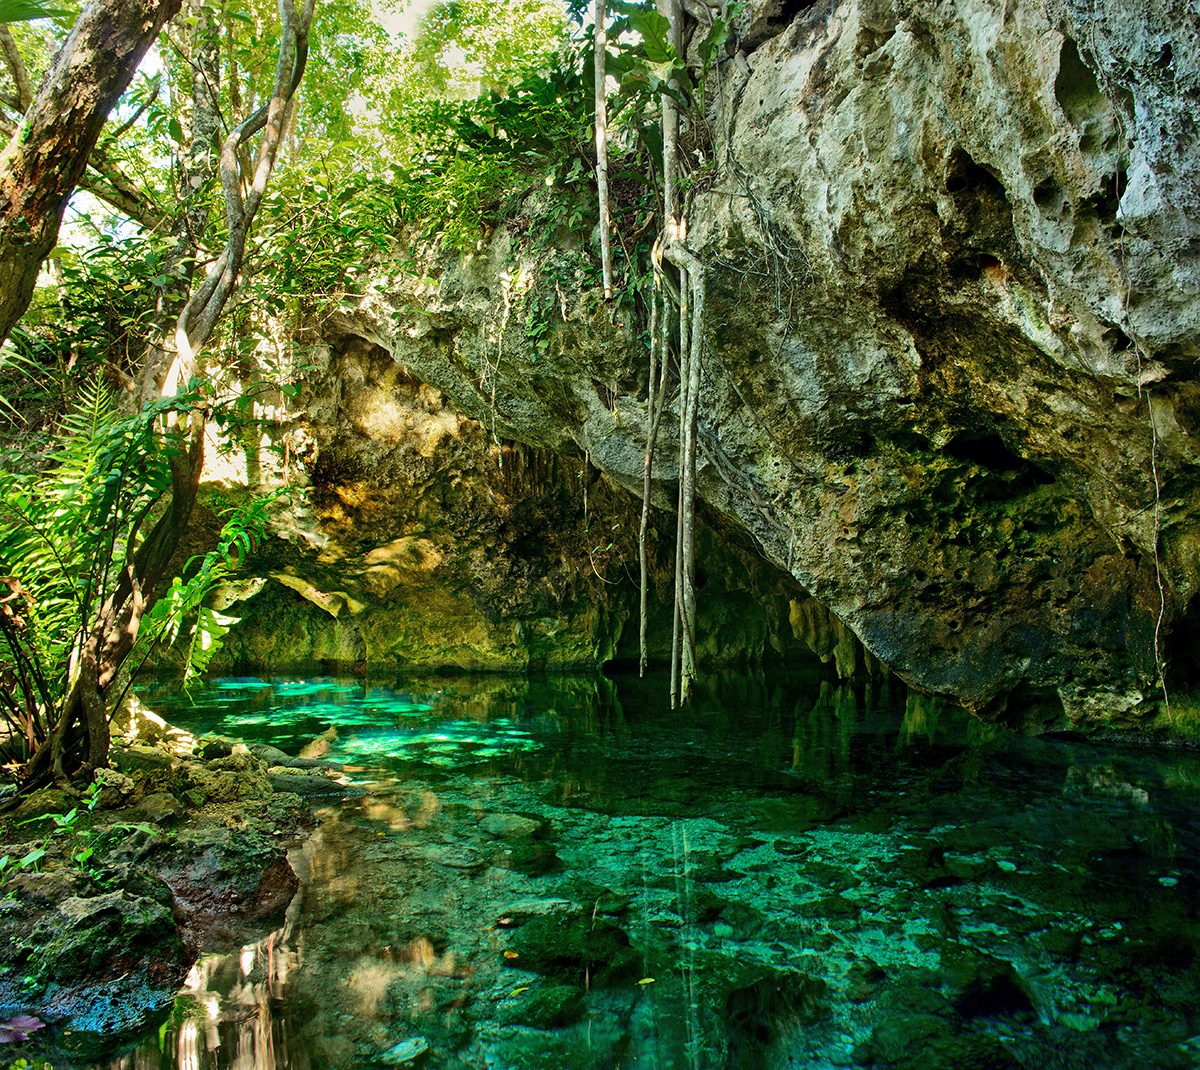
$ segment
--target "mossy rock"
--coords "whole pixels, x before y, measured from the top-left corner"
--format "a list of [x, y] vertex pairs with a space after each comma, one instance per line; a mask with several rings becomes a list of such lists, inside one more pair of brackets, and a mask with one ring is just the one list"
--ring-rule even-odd
[[79, 980], [93, 982], [104, 976], [123, 973], [133, 964], [158, 962], [177, 963], [183, 960], [182, 944], [169, 905], [122, 890], [88, 898], [70, 897], [58, 905], [57, 916], [48, 915], [33, 936], [33, 961], [42, 980], [60, 983]]
[[527, 1026], [538, 1029], [552, 1029], [572, 1024], [582, 1018], [585, 1008], [584, 991], [575, 985], [546, 984], [534, 986], [503, 1004], [498, 1010], [498, 1019], [502, 1024]]
[[[13, 822], [17, 824], [53, 814], [65, 814], [79, 806], [79, 799], [56, 787], [45, 787], [33, 793], [24, 799], [17, 808], [13, 816]], [[43, 827], [47, 829], [52, 827], [48, 821]]]
[[227, 757], [221, 758], [205, 763], [190, 763], [187, 769], [192, 788], [200, 792], [209, 803], [230, 802], [272, 794], [272, 787], [263, 762], [248, 753], [235, 752]]

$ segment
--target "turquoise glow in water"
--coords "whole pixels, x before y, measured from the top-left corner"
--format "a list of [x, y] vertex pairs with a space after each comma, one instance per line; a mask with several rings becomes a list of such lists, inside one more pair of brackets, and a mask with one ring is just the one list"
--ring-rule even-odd
[[1199, 760], [1195, 755], [1095, 746], [1078, 740], [1014, 738], [902, 691], [831, 686], [805, 677], [707, 679], [693, 709], [666, 710], [663, 679], [416, 679], [388, 689], [344, 680], [219, 680], [188, 702], [148, 689], [144, 702], [189, 730], [271, 743], [295, 754], [317, 737], [368, 793], [324, 810], [320, 829], [293, 858], [304, 883], [283, 929], [253, 945], [201, 959], [169, 1022], [112, 1067], [333, 1069], [396, 1065], [537, 1070], [879, 1067], [1176, 1068], [1200, 1066]]

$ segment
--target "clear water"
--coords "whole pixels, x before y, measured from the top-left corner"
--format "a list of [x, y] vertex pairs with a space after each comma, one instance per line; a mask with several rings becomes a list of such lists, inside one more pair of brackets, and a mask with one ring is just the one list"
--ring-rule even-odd
[[419, 679], [386, 688], [347, 680], [219, 680], [189, 702], [150, 690], [145, 703], [183, 726], [299, 751], [318, 736], [368, 794], [324, 809], [318, 832], [292, 857], [304, 884], [282, 929], [233, 953], [202, 958], [163, 1028], [108, 1064], [115, 1068], [341, 1068], [397, 1065], [506, 1070], [888, 1067], [1166, 1068], [1200, 1066], [1199, 757], [1189, 754], [1010, 736], [901, 690], [840, 687], [809, 677], [732, 676], [707, 680], [693, 709], [667, 710], [664, 679]]

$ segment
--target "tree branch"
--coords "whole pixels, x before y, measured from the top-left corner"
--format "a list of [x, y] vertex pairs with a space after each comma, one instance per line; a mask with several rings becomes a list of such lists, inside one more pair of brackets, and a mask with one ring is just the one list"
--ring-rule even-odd
[[43, 260], [56, 243], [66, 202], [86, 171], [88, 158], [97, 142], [109, 115], [164, 23], [177, 12], [181, 0], [92, 0], [81, 14], [46, 75], [20, 127], [0, 156], [0, 342], [29, 305]]
[[16, 109], [22, 113], [28, 110], [33, 98], [32, 85], [18, 48], [10, 30], [7, 25], [0, 24], [0, 51], [3, 55], [16, 90]]
[[[286, 122], [307, 61], [309, 32], [315, 0], [306, 0], [298, 13], [294, 0], [279, 0], [281, 23], [281, 43], [271, 98], [238, 126], [225, 138], [220, 157], [220, 178], [226, 202], [226, 216], [229, 233], [228, 242], [198, 289], [194, 292], [180, 316], [177, 331], [179, 355], [176, 383], [185, 383], [192, 366], [194, 351], [204, 344], [231, 295], [243, 263], [249, 230], [260, 205], [276, 160]], [[253, 177], [244, 196], [242, 190], [243, 177], [238, 160], [238, 148], [260, 131], [264, 133], [253, 166]]]
[[149, 98], [142, 103], [130, 117], [115, 130], [105, 133], [105, 143], [114, 143], [133, 126], [157, 99], [162, 83], [156, 78], [153, 92]]
[[611, 299], [613, 290], [610, 240], [609, 197], [608, 179], [606, 69], [607, 36], [605, 0], [596, 0], [596, 9], [594, 39], [594, 129], [597, 160], [596, 171], [601, 249], [602, 273], [605, 299]]
[[101, 150], [95, 149], [89, 159], [89, 171], [81, 178], [80, 186], [142, 226], [146, 230], [156, 230], [165, 225], [166, 215], [161, 208], [134, 183], [114, 161], [110, 160]]

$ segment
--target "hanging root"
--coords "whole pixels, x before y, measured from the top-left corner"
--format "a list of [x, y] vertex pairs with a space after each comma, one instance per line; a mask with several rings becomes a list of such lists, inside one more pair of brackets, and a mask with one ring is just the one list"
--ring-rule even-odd
[[1165, 660], [1162, 652], [1161, 635], [1164, 624], [1167, 598], [1165, 578], [1160, 555], [1161, 533], [1161, 485], [1157, 459], [1159, 440], [1152, 407], [1150, 389], [1145, 390], [1151, 437], [1151, 447], [1150, 460], [1155, 496], [1153, 518], [1154, 560], [1156, 581], [1159, 597], [1159, 604], [1154, 633], [1154, 654], [1155, 668], [1163, 698], [1164, 711], [1169, 721], [1171, 717], [1170, 699], [1165, 676]]
[[[1143, 347], [1130, 312], [1133, 294], [1133, 282], [1127, 258], [1124, 216], [1118, 212], [1116, 242], [1120, 276], [1124, 284], [1123, 305], [1124, 330], [1131, 342], [1136, 362], [1138, 396], [1145, 396], [1150, 436], [1150, 470], [1154, 493], [1153, 526], [1153, 555], [1159, 602], [1153, 639], [1153, 654], [1158, 686], [1162, 693], [1164, 710], [1169, 720], [1171, 716], [1170, 699], [1165, 674], [1165, 658], [1162, 647], [1162, 632], [1165, 625], [1169, 579], [1163, 567], [1161, 554], [1162, 532], [1162, 489], [1158, 454], [1160, 441], [1153, 411], [1150, 387], [1143, 382]], [[1093, 67], [1108, 98], [1113, 104], [1112, 111], [1119, 135], [1118, 152], [1122, 157], [1128, 153], [1130, 140], [1125, 112], [1117, 103], [1121, 87], [1113, 84], [1103, 59], [1097, 36], [1097, 20], [1094, 0], [1089, 0], [1090, 49]], [[1119, 172], [1115, 194], [1118, 200], [1124, 195]]]
[[705, 296], [705, 276], [703, 264], [681, 241], [671, 241], [666, 248], [666, 258], [680, 271], [680, 382], [679, 485], [676, 556], [675, 613], [672, 665], [672, 704], [689, 700], [696, 673], [695, 514], [696, 480], [696, 450]]
[[688, 314], [689, 308], [686, 269], [680, 270], [679, 341], [679, 390], [678, 483], [676, 519], [675, 559], [670, 697], [672, 709], [683, 702], [682, 692], [685, 686], [681, 680], [685, 659], [681, 649], [683, 643], [684, 581], [685, 572], [684, 555], [685, 530], [684, 519], [687, 503], [684, 474], [685, 466], [685, 438], [688, 408], [687, 397], [690, 349], [688, 338], [690, 324]]
[[648, 544], [653, 472], [653, 457], [666, 394], [667, 374], [669, 368], [668, 351], [669, 318], [662, 289], [662, 276], [656, 265], [651, 294], [650, 359], [648, 390], [647, 442], [645, 454], [642, 511], [639, 539], [640, 572], [639, 611], [639, 675], [644, 676], [648, 661], [647, 641], [648, 591]]
[[[653, 256], [655, 267], [651, 312], [651, 355], [640, 550], [641, 564], [640, 611], [640, 671], [644, 673], [647, 661], [646, 634], [648, 572], [647, 547], [654, 447], [665, 398], [670, 346], [669, 307], [667, 293], [671, 279], [660, 263], [665, 258], [678, 272], [679, 342], [679, 470], [670, 695], [672, 708], [689, 700], [696, 673], [695, 514], [697, 425], [705, 299], [704, 264], [685, 246], [686, 224], [677, 202], [678, 138], [679, 116], [673, 95], [664, 93], [662, 103], [663, 157], [663, 232], [655, 246]], [[683, 14], [680, 0], [663, 0], [670, 26], [670, 41], [677, 55], [684, 56], [681, 33]]]

